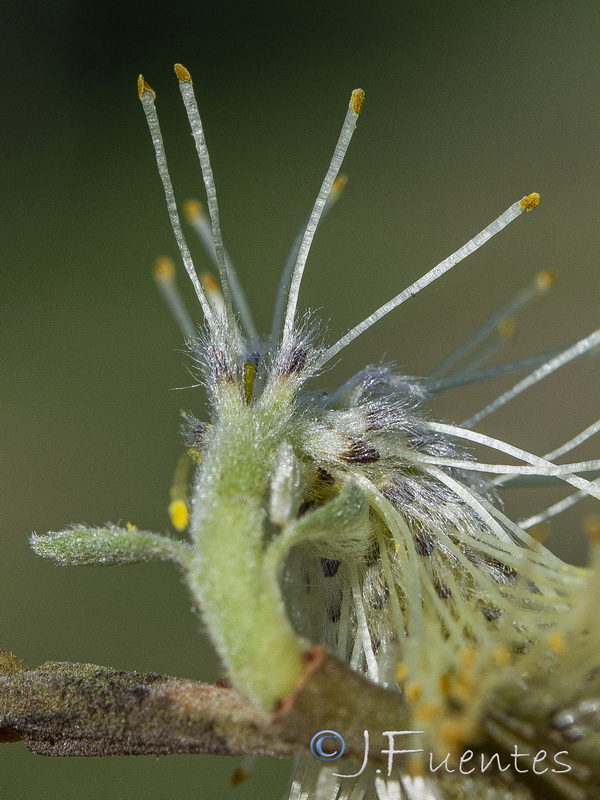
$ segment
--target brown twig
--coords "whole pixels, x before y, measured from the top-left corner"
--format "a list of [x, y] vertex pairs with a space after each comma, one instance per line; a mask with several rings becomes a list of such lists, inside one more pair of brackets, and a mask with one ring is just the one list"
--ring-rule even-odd
[[[303, 673], [293, 692], [279, 704], [271, 715], [263, 714], [231, 688], [158, 675], [122, 671], [100, 666], [63, 662], [49, 662], [32, 671], [8, 651], [0, 649], [0, 743], [22, 740], [33, 753], [50, 756], [163, 755], [172, 754], [263, 755], [278, 757], [308, 755], [311, 738], [320, 730], [342, 731], [348, 756], [362, 762], [364, 755], [364, 731], [402, 730], [408, 721], [401, 694], [377, 686], [351, 670], [321, 646], [314, 646], [306, 655]], [[598, 798], [597, 770], [573, 764], [574, 770], [566, 775], [542, 775], [545, 795], [589, 800]], [[523, 724], [515, 728], [509, 716], [488, 716], [484, 725], [490, 738], [471, 745], [476, 752], [493, 751], [499, 745], [509, 753], [513, 742], [523, 735]], [[549, 741], [543, 725], [537, 733], [529, 733], [522, 749], [533, 752], [534, 739], [547, 752], [565, 748]], [[369, 750], [369, 763], [382, 763], [383, 752], [374, 748]], [[505, 797], [513, 797], [502, 776], [489, 776], [485, 779], [500, 782]], [[540, 781], [538, 775], [528, 775], [525, 783]]]
[[295, 690], [272, 715], [262, 715], [233, 689], [158, 675], [121, 671], [99, 666], [62, 662], [49, 662], [32, 671], [6, 651], [0, 651], [0, 742], [24, 740], [27, 747], [35, 753], [52, 756], [90, 756], [201, 753], [228, 755], [267, 755], [283, 757], [307, 753], [310, 740], [317, 731], [327, 728], [344, 731], [347, 753], [362, 759], [364, 746], [363, 729], [370, 724], [396, 728], [402, 721], [404, 711], [398, 695], [376, 686], [350, 670], [321, 647], [314, 647], [307, 656], [304, 673]]

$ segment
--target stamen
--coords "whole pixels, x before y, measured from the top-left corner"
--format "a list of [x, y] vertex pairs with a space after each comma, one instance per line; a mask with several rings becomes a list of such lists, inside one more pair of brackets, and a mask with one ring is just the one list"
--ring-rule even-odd
[[[566, 442], [562, 445], [554, 450], [544, 455], [543, 458], [549, 461], [553, 461], [574, 449], [600, 431], [600, 419], [586, 428], [574, 437]], [[494, 485], [502, 485], [510, 480], [510, 478], [498, 478], [493, 481]]]
[[563, 350], [557, 355], [546, 362], [528, 376], [519, 382], [471, 417], [460, 424], [460, 428], [471, 428], [481, 420], [504, 405], [518, 395], [553, 372], [560, 367], [581, 356], [600, 344], [600, 328], [569, 347]]
[[177, 531], [182, 532], [187, 528], [189, 521], [189, 511], [184, 499], [180, 499], [178, 500], [173, 500], [169, 505], [168, 509], [171, 523]]
[[174, 196], [172, 183], [168, 169], [165, 150], [154, 102], [156, 95], [141, 74], [138, 79], [138, 92], [144, 111], [150, 131], [155, 152], [158, 170], [163, 186], [170, 221], [185, 268], [191, 280], [207, 321], [211, 325], [214, 320], [212, 311], [200, 284], [181, 225]]
[[196, 330], [187, 310], [180, 292], [175, 282], [175, 268], [173, 263], [170, 258], [162, 257], [155, 262], [154, 269], [154, 277], [158, 287], [174, 318], [184, 336], [188, 340], [192, 340], [196, 335]]
[[[282, 332], [285, 308], [285, 303], [293, 270], [295, 266], [306, 229], [310, 220], [310, 215], [299, 230], [285, 263], [281, 276], [276, 297], [270, 339], [274, 347]], [[348, 178], [344, 175], [339, 175], [334, 181], [329, 195], [324, 206], [321, 220], [324, 220], [329, 212], [340, 198]]]
[[[582, 499], [588, 496], [588, 492], [580, 490], [553, 504], [541, 511], [519, 522], [520, 527], [527, 529], [543, 522], [563, 512], [574, 505]], [[545, 459], [552, 460], [561, 456], [580, 445], [593, 435], [600, 431], [600, 420], [597, 420], [570, 440], [544, 456]], [[497, 478], [491, 482], [495, 485], [500, 485], [505, 483], [511, 479], [503, 478]], [[600, 485], [600, 479], [596, 478], [593, 482]]]
[[539, 195], [534, 193], [515, 203], [500, 216], [458, 250], [377, 310], [347, 333], [335, 344], [326, 351], [318, 363], [317, 367], [322, 367], [346, 346], [388, 313], [415, 295], [478, 249], [496, 234], [502, 230], [522, 213], [535, 207], [539, 202]]
[[502, 307], [479, 327], [476, 332], [442, 362], [431, 374], [430, 378], [437, 378], [447, 373], [450, 368], [459, 361], [492, 333], [498, 330], [502, 323], [512, 317], [528, 303], [541, 294], [545, 293], [556, 284], [556, 274], [551, 270], [545, 270], [538, 273], [530, 284], [519, 291], [514, 298]]
[[171, 501], [168, 509], [171, 522], [174, 528], [181, 532], [187, 528], [189, 521], [189, 510], [187, 497], [190, 475], [194, 462], [190, 456], [186, 451], [180, 458], [177, 465], [170, 494]]
[[[249, 305], [235, 269], [226, 249], [224, 248], [223, 252], [233, 300], [236, 309], [239, 313], [242, 326], [247, 336], [252, 340], [258, 340], [258, 334], [253, 321]], [[184, 205], [184, 211], [186, 219], [200, 239], [207, 253], [217, 269], [219, 269], [218, 261], [213, 238], [211, 223], [203, 212], [202, 206], [197, 200], [189, 200]]]
[[[486, 435], [460, 427], [432, 421], [427, 421], [427, 426], [433, 430], [458, 438], [476, 442], [513, 456], [521, 461], [546, 468], [555, 468], [556, 465], [551, 464], [545, 459], [502, 441]], [[600, 499], [600, 490], [594, 483], [574, 475], [569, 474], [557, 476], [567, 482], [595, 497]]]
[[364, 99], [364, 93], [360, 88], [352, 92], [348, 109], [332, 159], [302, 237], [292, 275], [284, 324], [284, 341], [292, 335], [300, 286], [309, 251], [320, 219], [338, 173], [351, 140]]
[[470, 460], [431, 456], [419, 454], [414, 463], [424, 463], [466, 470], [485, 472], [492, 474], [526, 475], [531, 476], [554, 476], [558, 477], [567, 474], [596, 471], [600, 468], [600, 460], [593, 460], [546, 467], [499, 464], [493, 464]]
[[179, 87], [191, 128], [200, 164], [207, 195], [208, 208], [212, 226], [212, 236], [225, 302], [229, 324], [234, 325], [231, 293], [230, 288], [231, 283], [225, 260], [224, 248], [220, 226], [216, 190], [207, 147], [190, 74], [187, 69], [180, 64], [176, 64], [174, 69], [179, 82]]

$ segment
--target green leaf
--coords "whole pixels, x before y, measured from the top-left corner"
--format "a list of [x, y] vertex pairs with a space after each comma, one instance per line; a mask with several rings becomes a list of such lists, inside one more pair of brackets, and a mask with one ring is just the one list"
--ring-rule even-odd
[[60, 532], [51, 532], [44, 535], [32, 534], [30, 541], [31, 547], [38, 555], [55, 560], [58, 564], [66, 566], [77, 565], [102, 565], [107, 566], [156, 560], [163, 561], [172, 560], [184, 565], [190, 560], [191, 549], [186, 543], [155, 533], [137, 530], [133, 525], [123, 529], [111, 524], [100, 528], [90, 528], [83, 526], [76, 526]]

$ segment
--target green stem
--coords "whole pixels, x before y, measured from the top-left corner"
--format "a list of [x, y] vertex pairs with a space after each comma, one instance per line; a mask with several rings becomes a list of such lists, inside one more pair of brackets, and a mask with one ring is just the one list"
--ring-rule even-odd
[[271, 415], [262, 414], [255, 406], [250, 408], [234, 396], [232, 387], [228, 410], [216, 428], [203, 462], [195, 492], [194, 514], [191, 527], [194, 540], [194, 555], [188, 569], [188, 582], [201, 610], [206, 625], [236, 687], [262, 709], [270, 710], [293, 689], [302, 671], [302, 654], [306, 648], [292, 628], [287, 618], [277, 578], [265, 563], [266, 501], [274, 455], [282, 440], [281, 427]]

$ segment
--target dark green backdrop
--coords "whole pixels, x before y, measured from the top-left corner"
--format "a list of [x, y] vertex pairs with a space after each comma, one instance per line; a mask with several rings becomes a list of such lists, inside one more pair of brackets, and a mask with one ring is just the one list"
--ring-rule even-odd
[[[600, 8], [596, 2], [385, 2], [191, 2], [165, 3], [34, 1], [2, 4], [5, 67], [2, 106], [2, 472], [3, 510], [0, 535], [0, 642], [33, 666], [47, 659], [84, 661], [213, 681], [220, 672], [174, 569], [160, 565], [110, 569], [59, 569], [33, 556], [26, 543], [29, 532], [60, 529], [70, 522], [132, 521], [146, 528], [164, 530], [171, 477], [180, 450], [178, 410], [185, 407], [202, 415], [201, 390], [170, 391], [191, 382], [180, 338], [151, 281], [150, 266], [157, 255], [176, 253], [134, 80], [141, 70], [158, 93], [158, 105], [179, 200], [198, 194], [199, 175], [171, 64], [181, 60], [194, 74], [219, 191], [224, 233], [262, 327], [266, 329], [278, 273], [299, 224], [309, 210], [331, 155], [350, 90], [362, 85], [368, 97], [345, 168], [350, 178], [344, 199], [316, 238], [303, 287], [301, 303], [323, 309], [334, 338], [451, 252], [519, 197], [534, 190], [543, 194], [542, 206], [357, 342], [323, 382], [330, 383], [383, 356], [396, 360], [410, 373], [425, 373], [472, 328], [541, 268], [554, 267], [562, 277], [557, 290], [528, 313], [506, 357], [525, 355], [571, 341], [598, 326]], [[283, 791], [289, 764], [260, 763], [251, 782], [233, 791], [228, 783], [235, 761], [197, 756], [89, 761], [34, 758], [18, 744], [0, 748], [0, 798], [14, 800], [278, 799]], [[542, 454], [598, 417], [598, 364], [589, 362], [570, 366], [488, 420], [482, 430]], [[591, 502], [558, 520], [550, 545], [565, 558], [585, 559], [579, 520]], [[508, 383], [453, 394], [435, 410], [442, 417], [461, 420]], [[532, 506], [519, 496], [507, 507], [531, 512], [559, 495], [546, 491]], [[592, 457], [598, 446], [589, 446], [579, 456]]]

